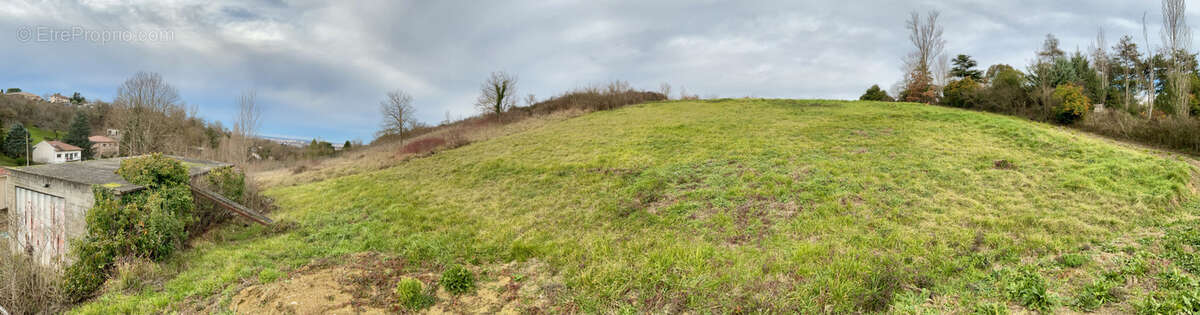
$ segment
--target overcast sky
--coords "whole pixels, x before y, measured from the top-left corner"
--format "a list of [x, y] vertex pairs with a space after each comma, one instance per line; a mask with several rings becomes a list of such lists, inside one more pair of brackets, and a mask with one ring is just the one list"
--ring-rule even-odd
[[[111, 101], [119, 84], [139, 70], [160, 73], [203, 118], [229, 123], [234, 116], [235, 98], [243, 89], [255, 89], [266, 113], [262, 134], [336, 141], [351, 139], [370, 141], [379, 124], [378, 104], [389, 90], [402, 89], [413, 95], [420, 119], [428, 123], [475, 114], [473, 105], [480, 83], [491, 71], [504, 70], [519, 75], [519, 93], [545, 98], [575, 87], [622, 79], [639, 88], [655, 90], [663, 81], [701, 96], [852, 99], [874, 83], [887, 89], [901, 77], [900, 59], [909, 49], [903, 26], [909, 11], [941, 10], [944, 23], [947, 54], [972, 54], [982, 66], [1005, 62], [1023, 70], [1048, 32], [1060, 37], [1064, 50], [1087, 49], [1101, 26], [1107, 31], [1109, 46], [1124, 34], [1136, 35], [1140, 46], [1142, 12], [1149, 13], [1151, 42], [1158, 43], [1159, 1], [703, 1], [691, 0], [669, 1], [217, 1], [201, 0], [141, 1], [44, 1], [0, 0], [0, 87], [17, 87], [36, 94], [80, 92], [86, 97]], [[1193, 22], [1197, 11], [1194, 4], [1188, 11]], [[127, 37], [105, 41], [103, 36]]]

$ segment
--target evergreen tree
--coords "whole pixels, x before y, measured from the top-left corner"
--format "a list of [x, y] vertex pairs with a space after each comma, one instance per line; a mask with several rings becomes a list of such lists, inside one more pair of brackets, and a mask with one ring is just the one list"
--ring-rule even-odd
[[[860, 100], [869, 101], [883, 101], [887, 102], [894, 101], [892, 97], [888, 95], [886, 91], [882, 90], [878, 85], [872, 85], [860, 98]], [[349, 144], [349, 142], [346, 143]]]
[[75, 116], [70, 126], [68, 133], [64, 139], [64, 142], [78, 147], [82, 149], [81, 155], [85, 159], [91, 159], [93, 155], [92, 148], [92, 143], [88, 138], [90, 134], [90, 125], [88, 117], [83, 111], [78, 111]]
[[975, 69], [978, 63], [969, 56], [964, 54], [959, 54], [952, 60], [953, 66], [950, 72], [951, 75], [959, 79], [964, 79], [969, 78], [973, 81], [981, 81], [983, 73], [979, 70]]
[[13, 124], [5, 140], [3, 148], [5, 154], [14, 158], [27, 158], [28, 153], [31, 149], [28, 140], [29, 134], [21, 124], [17, 123], [18, 124]]
[[352, 146], [351, 142], [348, 140], [347, 139], [343, 145], [343, 150], [349, 150]]
[[86, 100], [84, 97], [83, 98], [79, 92], [74, 92], [73, 96], [70, 98], [70, 102], [73, 104], [77, 105], [82, 104], [86, 102]]

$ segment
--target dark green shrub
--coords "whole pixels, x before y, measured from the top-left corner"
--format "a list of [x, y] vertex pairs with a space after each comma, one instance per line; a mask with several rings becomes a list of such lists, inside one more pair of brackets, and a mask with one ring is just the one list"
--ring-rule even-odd
[[454, 265], [444, 271], [439, 284], [449, 292], [456, 295], [473, 291], [475, 287], [475, 278], [473, 273], [460, 265]]
[[134, 158], [123, 159], [117, 173], [123, 178], [131, 183], [138, 185], [145, 186], [149, 189], [156, 189], [163, 186], [182, 185], [187, 185], [189, 181], [188, 169], [179, 161], [159, 154], [154, 154], [149, 156]]
[[970, 78], [965, 78], [960, 80], [956, 80], [949, 83], [944, 87], [942, 101], [945, 105], [962, 108], [975, 108], [974, 98], [977, 91], [980, 87], [978, 83]]
[[873, 85], [861, 96], [859, 100], [868, 101], [878, 101], [891, 102], [895, 100], [892, 97], [888, 95], [886, 91], [882, 90], [878, 85]]
[[415, 311], [423, 309], [432, 305], [436, 302], [436, 297], [426, 293], [422, 282], [416, 279], [410, 278], [405, 278], [397, 283], [395, 290], [398, 305], [403, 309], [410, 311]]

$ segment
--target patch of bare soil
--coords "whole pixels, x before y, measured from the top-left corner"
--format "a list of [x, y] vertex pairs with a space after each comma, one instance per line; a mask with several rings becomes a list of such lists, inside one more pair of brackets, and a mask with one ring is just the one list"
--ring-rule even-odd
[[231, 301], [230, 309], [237, 313], [248, 314], [386, 314], [406, 311], [396, 305], [395, 286], [400, 279], [408, 277], [420, 280], [427, 287], [437, 287], [436, 304], [418, 313], [435, 314], [521, 314], [546, 312], [561, 289], [561, 279], [552, 275], [547, 265], [536, 260], [484, 266], [467, 266], [478, 278], [475, 292], [456, 296], [439, 287], [440, 270], [425, 266], [406, 269], [404, 260], [373, 253], [359, 253], [336, 262], [331, 260], [319, 261], [301, 268], [285, 279], [266, 284], [252, 285], [240, 291]]

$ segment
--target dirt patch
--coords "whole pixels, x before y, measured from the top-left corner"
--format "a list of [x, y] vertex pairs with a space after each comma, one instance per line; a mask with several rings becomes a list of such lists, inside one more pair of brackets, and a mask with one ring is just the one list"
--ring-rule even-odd
[[244, 289], [233, 298], [230, 307], [234, 312], [246, 314], [386, 314], [390, 312], [385, 309], [366, 307], [354, 307], [355, 299], [338, 280], [349, 276], [351, 271], [344, 268], [332, 268], [299, 273], [287, 279], [265, 284], [251, 286]]
[[405, 311], [395, 304], [395, 284], [406, 277], [417, 279], [428, 288], [437, 287], [436, 304], [417, 313], [430, 314], [513, 314], [542, 313], [550, 310], [551, 303], [561, 291], [561, 279], [550, 272], [548, 265], [534, 259], [523, 262], [466, 267], [477, 276], [477, 288], [474, 292], [456, 296], [439, 287], [440, 269], [430, 266], [407, 268], [404, 260], [375, 253], [359, 253], [336, 261], [330, 260], [317, 261], [292, 273], [288, 278], [270, 283], [249, 286], [239, 292], [231, 301], [230, 309], [237, 313], [270, 314], [387, 314]]
[[998, 160], [994, 161], [993, 165], [995, 169], [1006, 170], [1013, 170], [1017, 169], [1016, 165], [1008, 160], [1004, 160], [1002, 159], [1003, 160]]

